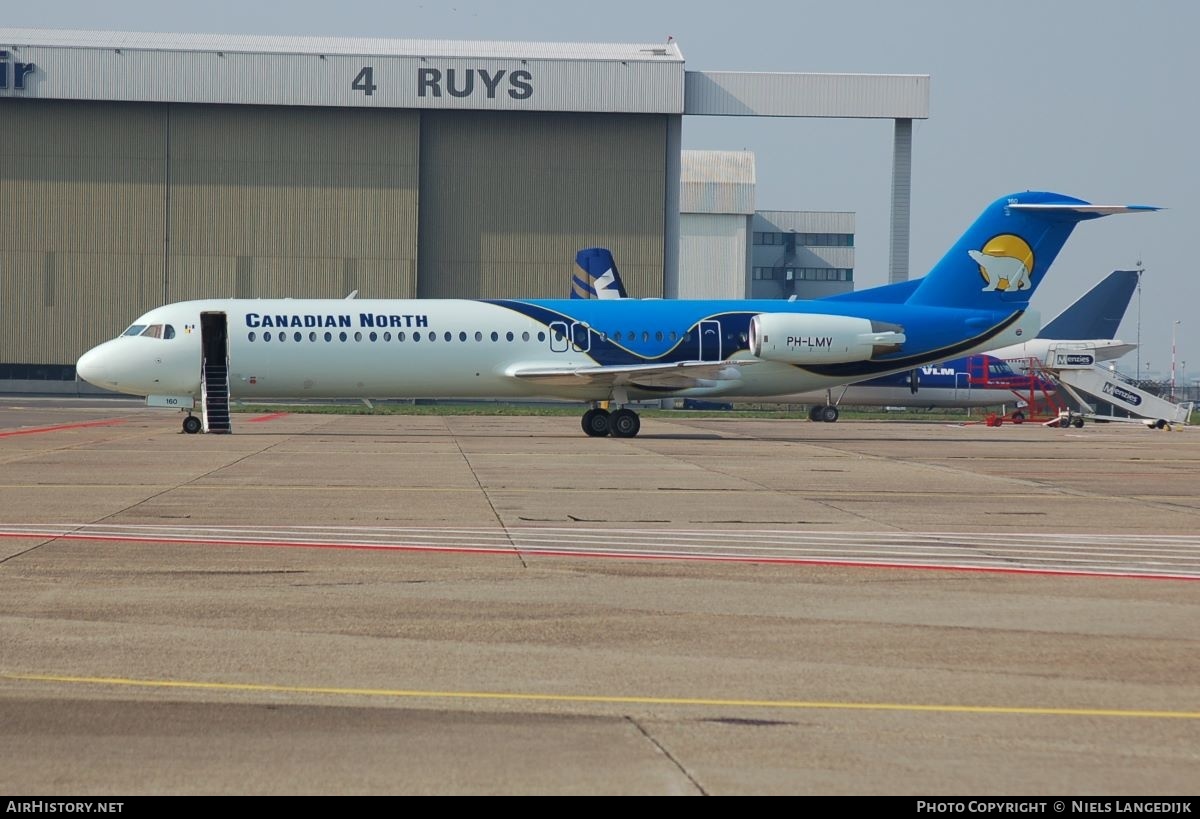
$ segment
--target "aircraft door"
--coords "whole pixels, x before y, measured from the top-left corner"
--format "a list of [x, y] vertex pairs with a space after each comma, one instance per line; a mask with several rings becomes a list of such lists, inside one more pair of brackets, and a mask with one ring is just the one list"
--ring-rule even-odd
[[704, 320], [699, 323], [698, 329], [699, 337], [699, 361], [722, 361], [721, 348], [721, 323], [717, 320]]
[[228, 358], [228, 336], [227, 317], [224, 312], [202, 312], [201, 317], [201, 332], [202, 354], [204, 360], [211, 363], [219, 363], [223, 366]]
[[569, 347], [569, 341], [567, 323], [560, 321], [549, 323], [549, 340], [551, 352], [566, 352]]
[[957, 400], [970, 398], [971, 394], [972, 379], [970, 373], [956, 372], [954, 376], [955, 384], [954, 398]]
[[571, 349], [575, 352], [590, 352], [590, 345], [591, 335], [589, 326], [585, 323], [581, 322], [574, 322], [571, 326]]

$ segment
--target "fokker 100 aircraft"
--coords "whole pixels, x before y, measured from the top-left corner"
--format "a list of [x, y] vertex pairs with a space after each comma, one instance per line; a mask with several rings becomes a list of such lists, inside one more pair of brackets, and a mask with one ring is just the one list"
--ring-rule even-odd
[[[1100, 361], [1118, 358], [1137, 346], [1116, 339], [1117, 331], [1140, 277], [1141, 270], [1115, 270], [1052, 320], [1034, 338], [981, 354], [967, 356], [829, 389], [773, 396], [741, 397], [744, 401], [758, 403], [810, 404], [809, 420], [835, 422], [840, 416], [839, 406], [907, 406], [968, 408], [993, 406], [1025, 400], [1032, 394], [1051, 396], [1058, 390], [1055, 382], [1030, 371], [1032, 360], [1044, 362], [1052, 349], [1059, 351], [1076, 349]], [[570, 279], [570, 298], [615, 299], [628, 297], [615, 260], [608, 248], [597, 247], [580, 250], [576, 255], [577, 270]], [[834, 300], [857, 294], [825, 297]], [[1013, 417], [1025, 417], [1020, 410]]]
[[583, 431], [592, 436], [633, 437], [641, 427], [629, 401], [671, 397], [729, 398], [789, 394], [863, 380], [1021, 341], [1037, 333], [1038, 319], [1028, 302], [1077, 222], [1110, 214], [1157, 210], [1145, 205], [1097, 205], [1052, 192], [1022, 192], [993, 201], [925, 277], [856, 293], [853, 298], [808, 301], [572, 299], [413, 300], [211, 299], [168, 304], [143, 314], [120, 336], [85, 353], [77, 363], [78, 376], [100, 387], [146, 397], [150, 405], [191, 409], [199, 400], [203, 420], [188, 413], [184, 431], [229, 431], [228, 400], [268, 398], [564, 398], [592, 404], [582, 416]]

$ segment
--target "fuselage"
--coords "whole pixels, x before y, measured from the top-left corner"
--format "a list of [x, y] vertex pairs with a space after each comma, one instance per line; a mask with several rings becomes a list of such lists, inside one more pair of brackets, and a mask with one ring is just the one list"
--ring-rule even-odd
[[759, 313], [860, 317], [904, 327], [905, 340], [899, 349], [862, 361], [801, 365], [764, 360], [738, 369], [739, 377], [677, 389], [627, 387], [629, 399], [697, 395], [769, 395], [817, 389], [894, 372], [1016, 341], [1036, 328], [1037, 316], [1022, 305], [992, 310], [887, 304], [759, 301], [573, 300], [379, 300], [227, 299], [181, 302], [157, 308], [138, 318], [126, 333], [87, 352], [77, 364], [80, 377], [109, 389], [139, 395], [199, 396], [202, 358], [219, 353], [203, 343], [202, 314], [222, 317], [232, 398], [348, 397], [355, 398], [558, 397], [583, 400], [607, 400], [613, 393], [612, 384], [541, 384], [518, 378], [522, 370], [546, 368], [564, 369], [727, 361], [749, 358], [749, 321]]
[[922, 408], [958, 408], [989, 407], [1041, 399], [1056, 394], [1056, 383], [1035, 372], [1017, 372], [1005, 361], [990, 355], [976, 355], [939, 363], [923, 365], [910, 371], [893, 374], [824, 390], [814, 390], [764, 398], [779, 403], [812, 404], [832, 403], [843, 406], [904, 406]]

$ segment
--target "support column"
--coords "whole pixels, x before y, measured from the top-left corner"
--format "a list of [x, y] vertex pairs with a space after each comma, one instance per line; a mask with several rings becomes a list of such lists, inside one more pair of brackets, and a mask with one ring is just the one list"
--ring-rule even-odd
[[668, 115], [666, 119], [666, 148], [665, 167], [666, 171], [664, 205], [663, 256], [663, 297], [671, 299], [679, 297], [680, 214], [681, 178], [681, 136], [682, 116]]
[[890, 252], [889, 284], [908, 280], [909, 274], [911, 173], [912, 119], [896, 119], [894, 133]]

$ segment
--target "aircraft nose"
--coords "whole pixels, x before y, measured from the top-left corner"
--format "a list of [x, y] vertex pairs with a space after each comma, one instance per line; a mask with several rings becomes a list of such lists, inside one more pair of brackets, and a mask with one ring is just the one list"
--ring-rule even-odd
[[77, 360], [76, 371], [78, 377], [96, 386], [104, 387], [111, 383], [111, 378], [109, 374], [105, 353], [100, 345], [86, 352]]

